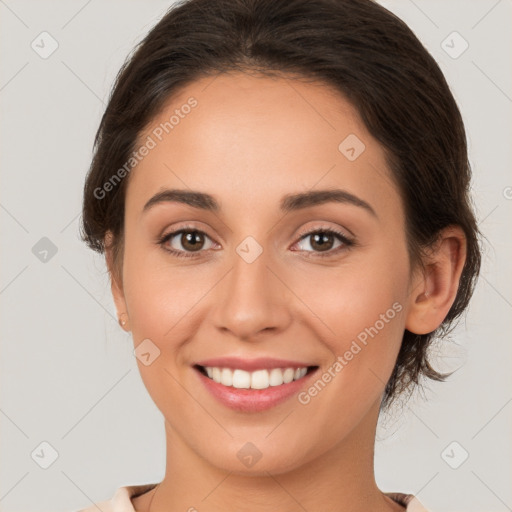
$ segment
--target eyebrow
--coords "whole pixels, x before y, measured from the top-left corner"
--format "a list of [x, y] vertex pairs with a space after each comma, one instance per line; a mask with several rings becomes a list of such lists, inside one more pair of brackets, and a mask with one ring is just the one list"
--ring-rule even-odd
[[[293, 194], [289, 194], [283, 197], [280, 206], [280, 210], [286, 213], [314, 206], [331, 202], [349, 204], [364, 209], [372, 215], [377, 218], [377, 214], [370, 204], [353, 194], [341, 189], [326, 189]], [[198, 191], [175, 189], [164, 189], [151, 197], [143, 207], [143, 213], [151, 209], [158, 204], [174, 202], [182, 203], [201, 210], [210, 211], [215, 213], [220, 212], [221, 208], [219, 203], [212, 195]]]

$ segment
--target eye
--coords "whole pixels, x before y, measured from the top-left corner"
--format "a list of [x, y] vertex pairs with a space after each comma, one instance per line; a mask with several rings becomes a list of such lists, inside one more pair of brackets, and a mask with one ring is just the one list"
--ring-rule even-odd
[[[198, 257], [203, 250], [212, 249], [215, 244], [205, 232], [193, 227], [186, 226], [178, 230], [173, 231], [164, 235], [158, 240], [158, 244], [165, 250], [178, 257], [186, 257], [191, 258]], [[349, 238], [343, 233], [334, 229], [324, 228], [319, 228], [302, 235], [296, 244], [309, 246], [314, 250], [309, 250], [302, 247], [298, 250], [308, 253], [313, 253], [307, 257], [327, 257], [332, 256], [355, 245], [355, 240]], [[312, 240], [306, 244], [305, 241], [309, 239]], [[339, 245], [334, 247], [337, 241]]]
[[212, 247], [204, 247], [206, 239], [212, 242], [206, 233], [200, 230], [193, 228], [184, 227], [178, 230], [165, 234], [158, 242], [165, 250], [178, 257], [195, 257], [196, 253], [200, 253], [202, 249], [207, 249]]
[[[355, 245], [355, 241], [349, 238], [343, 233], [334, 229], [320, 228], [302, 235], [298, 243], [307, 246], [309, 245], [313, 250], [301, 249], [314, 254], [314, 257], [318, 256], [323, 257], [332, 256]], [[336, 242], [338, 241], [339, 245], [333, 248]], [[303, 242], [309, 239], [311, 240], [306, 243]]]

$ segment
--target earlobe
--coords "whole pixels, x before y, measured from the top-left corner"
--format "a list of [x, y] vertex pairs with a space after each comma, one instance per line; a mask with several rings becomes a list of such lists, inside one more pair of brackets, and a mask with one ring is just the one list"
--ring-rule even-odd
[[105, 258], [111, 284], [111, 290], [116, 309], [118, 313], [118, 321], [121, 328], [128, 332], [130, 331], [129, 321], [122, 283], [122, 278], [118, 274], [115, 265], [113, 254], [112, 235], [110, 231], [108, 231], [105, 237], [105, 241], [104, 245], [105, 249]]
[[462, 229], [458, 226], [449, 226], [443, 230], [433, 248], [429, 251], [424, 264], [424, 270], [415, 281], [410, 298], [409, 308], [405, 328], [411, 332], [418, 334], [427, 334], [438, 328], [446, 317], [456, 297], [462, 272], [466, 257], [466, 238]]
[[122, 328], [127, 331], [129, 331], [130, 330], [128, 326], [128, 316], [126, 312], [124, 312], [119, 314], [118, 322], [121, 327]]

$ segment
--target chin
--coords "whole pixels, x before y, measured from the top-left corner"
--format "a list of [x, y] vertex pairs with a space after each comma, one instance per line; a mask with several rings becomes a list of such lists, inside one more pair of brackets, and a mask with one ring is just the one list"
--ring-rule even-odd
[[306, 453], [297, 451], [297, 444], [287, 446], [280, 444], [276, 447], [274, 443], [262, 441], [234, 440], [228, 445], [222, 446], [218, 444], [214, 450], [209, 446], [205, 453], [199, 454], [212, 465], [222, 470], [245, 476], [269, 476], [288, 472], [298, 468], [305, 462]]

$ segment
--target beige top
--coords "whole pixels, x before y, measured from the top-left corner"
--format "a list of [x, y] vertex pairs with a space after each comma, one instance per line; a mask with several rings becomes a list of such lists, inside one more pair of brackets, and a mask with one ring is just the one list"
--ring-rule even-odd
[[[76, 511], [77, 512], [135, 512], [131, 499], [145, 493], [154, 488], [158, 484], [154, 483], [152, 484], [132, 485], [119, 487], [111, 499], [98, 503], [87, 508]], [[429, 512], [412, 494], [394, 493], [385, 493], [385, 495], [402, 505], [406, 507], [406, 512]]]

